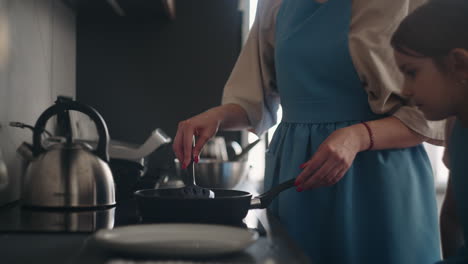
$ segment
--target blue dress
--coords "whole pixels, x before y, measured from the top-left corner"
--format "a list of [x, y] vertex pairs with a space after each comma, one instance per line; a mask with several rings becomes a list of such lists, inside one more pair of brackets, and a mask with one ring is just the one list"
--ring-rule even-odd
[[[375, 264], [396, 263], [400, 264], [433, 263], [440, 259], [438, 224], [433, 175], [428, 158], [423, 145], [410, 148], [360, 152], [357, 156], [351, 168], [337, 184], [299, 193], [293, 189], [283, 192], [272, 204], [270, 208], [280, 219], [290, 234], [315, 264]], [[311, 158], [321, 143], [335, 130], [368, 120], [383, 118], [372, 113], [368, 103], [367, 95], [353, 66], [348, 47], [348, 38], [351, 10], [351, 0], [330, 0], [322, 5], [312, 0], [283, 0], [276, 19], [275, 62], [277, 83], [283, 110], [283, 118], [274, 135], [266, 156], [265, 189], [297, 176], [300, 172], [299, 166]]]
[[[467, 192], [468, 184], [468, 160], [466, 157], [466, 151], [468, 148], [468, 128], [463, 127], [458, 120], [455, 123], [450, 139], [449, 153], [450, 157], [450, 165], [451, 181], [456, 207], [457, 216], [459, 217], [459, 221], [464, 231], [463, 235], [465, 242], [468, 241], [468, 196]], [[468, 250], [466, 245], [458, 250], [457, 255], [439, 263], [454, 264], [468, 263]]]

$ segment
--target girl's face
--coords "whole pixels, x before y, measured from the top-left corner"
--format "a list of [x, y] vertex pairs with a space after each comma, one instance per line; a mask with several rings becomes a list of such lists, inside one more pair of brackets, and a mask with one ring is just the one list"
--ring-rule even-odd
[[404, 82], [403, 95], [407, 96], [424, 114], [426, 119], [431, 120], [441, 120], [451, 116], [456, 115], [463, 101], [467, 89], [457, 79], [457, 75], [448, 70], [443, 70], [436, 64], [432, 58], [428, 57], [415, 57], [406, 55], [395, 50], [394, 55], [397, 64], [404, 77]]

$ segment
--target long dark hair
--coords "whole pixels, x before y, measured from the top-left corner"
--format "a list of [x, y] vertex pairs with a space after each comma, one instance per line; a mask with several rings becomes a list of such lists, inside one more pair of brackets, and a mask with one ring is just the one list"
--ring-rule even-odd
[[391, 40], [391, 44], [394, 49], [404, 54], [415, 57], [431, 57], [439, 62], [444, 57], [452, 50], [456, 48], [461, 48], [468, 49], [468, 0], [431, 0], [421, 6], [403, 20], [393, 35]]

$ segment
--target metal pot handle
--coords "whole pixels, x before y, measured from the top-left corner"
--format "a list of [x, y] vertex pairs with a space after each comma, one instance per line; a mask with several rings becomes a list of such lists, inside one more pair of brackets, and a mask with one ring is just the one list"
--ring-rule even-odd
[[109, 142], [109, 135], [107, 127], [104, 120], [100, 114], [93, 108], [87, 105], [82, 104], [75, 101], [66, 101], [64, 102], [59, 102], [45, 110], [37, 120], [33, 134], [33, 153], [36, 157], [42, 153], [46, 151], [42, 145], [41, 140], [41, 135], [45, 128], [47, 121], [53, 116], [61, 112], [69, 110], [73, 110], [78, 111], [89, 116], [94, 122], [96, 126], [98, 133], [99, 137], [97, 146], [93, 153], [95, 154], [103, 160], [109, 162], [108, 146]]

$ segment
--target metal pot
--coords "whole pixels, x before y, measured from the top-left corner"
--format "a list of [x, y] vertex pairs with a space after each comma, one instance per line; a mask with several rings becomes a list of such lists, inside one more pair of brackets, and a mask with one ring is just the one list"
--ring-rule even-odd
[[204, 147], [201, 151], [200, 156], [202, 158], [219, 160], [220, 161], [226, 161], [228, 160], [228, 156], [227, 147], [225, 140], [223, 137], [213, 137], [205, 143]]
[[[200, 159], [198, 163], [195, 164], [195, 180], [199, 186], [207, 188], [223, 188], [228, 189], [233, 188], [245, 179], [251, 167], [247, 161], [223, 161], [212, 159]], [[186, 176], [187, 171], [182, 169], [179, 160], [174, 159], [177, 176], [185, 181], [188, 177]]]
[[[111, 206], [115, 205], [115, 194], [113, 178], [108, 163], [109, 159], [108, 150], [109, 135], [105, 122], [98, 112], [91, 107], [74, 101], [58, 101], [41, 115], [35, 125], [33, 136], [33, 159], [29, 164], [26, 171], [22, 196], [23, 204], [29, 206], [74, 208]], [[89, 116], [95, 123], [99, 136], [99, 140], [95, 151], [84, 144], [73, 142], [71, 136], [67, 137], [66, 142], [54, 144], [45, 149], [41, 141], [41, 136], [47, 121], [53, 116], [70, 110], [79, 111]]]

